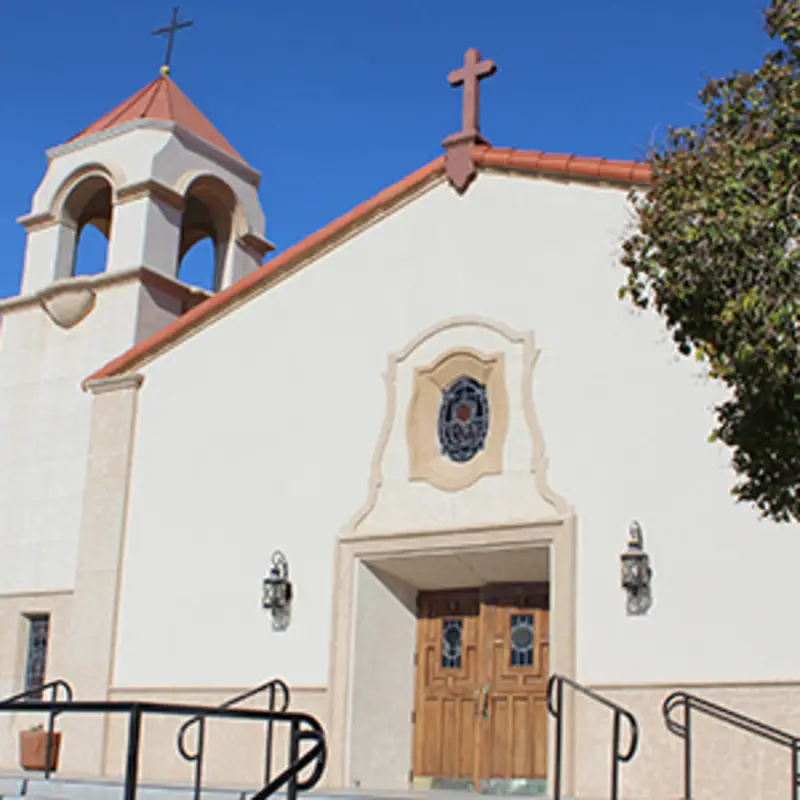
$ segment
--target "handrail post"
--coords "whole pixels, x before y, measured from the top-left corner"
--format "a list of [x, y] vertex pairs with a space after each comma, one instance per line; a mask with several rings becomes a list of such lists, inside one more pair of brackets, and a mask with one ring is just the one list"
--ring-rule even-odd
[[[54, 730], [55, 712], [51, 709], [48, 715], [48, 725], [45, 758], [45, 767], [44, 776], [46, 780], [50, 778], [52, 758], [52, 747]], [[50, 688], [50, 702], [54, 703], [57, 701], [58, 687], [55, 683]]]
[[[264, 784], [268, 785], [271, 780], [272, 754], [273, 732], [273, 720], [271, 719], [266, 722], [265, 747], [265, 757]], [[268, 688], [268, 697], [267, 706], [270, 711], [275, 711], [276, 689], [276, 685], [272, 682]]]
[[791, 765], [792, 767], [792, 792], [791, 794], [792, 800], [798, 800], [798, 780], [800, 777], [798, 774], [800, 768], [800, 764], [798, 762], [798, 744], [800, 744], [800, 740], [795, 738], [792, 743]]
[[142, 711], [138, 705], [134, 704], [129, 713], [128, 744], [123, 800], [135, 800], [137, 787], [141, 737], [141, 723]]
[[[289, 765], [295, 765], [299, 758], [299, 720], [292, 719], [290, 725], [289, 760]], [[290, 777], [287, 785], [286, 800], [296, 800], [297, 796], [297, 773], [295, 770]]]
[[206, 719], [203, 715], [198, 721], [198, 727], [195, 765], [194, 788], [194, 800], [200, 800], [202, 780], [202, 773], [204, 753], [205, 737]]
[[612, 754], [611, 781], [610, 800], [618, 800], [619, 762], [620, 719], [621, 717], [619, 710], [615, 710], [613, 717]]
[[554, 779], [554, 800], [561, 800], [561, 794], [562, 747], [562, 738], [563, 730], [562, 726], [563, 704], [563, 682], [560, 678], [556, 678], [555, 684], [556, 694], [555, 711], [555, 745], [554, 770], [555, 774]]
[[688, 697], [684, 697], [684, 728], [685, 732], [684, 741], [684, 796], [685, 800], [691, 800], [692, 782], [692, 759], [691, 736], [691, 716], [690, 712], [691, 706], [691, 702]]

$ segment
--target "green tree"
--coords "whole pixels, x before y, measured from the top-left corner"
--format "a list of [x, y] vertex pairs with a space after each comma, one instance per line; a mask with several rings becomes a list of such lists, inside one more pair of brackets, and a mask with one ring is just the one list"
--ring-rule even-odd
[[641, 308], [652, 307], [663, 316], [680, 353], [706, 363], [710, 376], [728, 385], [728, 400], [716, 407], [716, 426], [709, 437], [730, 446], [737, 481], [731, 492], [740, 500], [755, 504], [763, 516], [784, 523], [800, 517], [800, 0], [774, 0], [765, 15], [766, 28], [775, 48], [755, 71], [708, 82], [699, 96], [706, 110], [702, 124], [667, 131], [666, 141], [646, 157], [653, 171], [653, 186], [645, 193], [631, 193], [637, 229], [624, 243], [622, 262], [628, 277], [619, 294]]

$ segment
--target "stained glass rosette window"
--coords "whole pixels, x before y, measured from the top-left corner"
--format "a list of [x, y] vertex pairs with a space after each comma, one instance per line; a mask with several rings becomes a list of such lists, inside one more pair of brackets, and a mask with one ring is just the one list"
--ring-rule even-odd
[[451, 619], [443, 621], [442, 632], [442, 667], [446, 669], [460, 669], [462, 665], [462, 648], [463, 620]]
[[530, 614], [515, 614], [510, 617], [510, 642], [511, 646], [510, 661], [512, 667], [532, 666], [534, 661], [534, 616]]
[[471, 377], [463, 377], [458, 379], [443, 391], [438, 420], [438, 435], [441, 453], [456, 463], [467, 463], [484, 449], [489, 428], [490, 414], [486, 387]]

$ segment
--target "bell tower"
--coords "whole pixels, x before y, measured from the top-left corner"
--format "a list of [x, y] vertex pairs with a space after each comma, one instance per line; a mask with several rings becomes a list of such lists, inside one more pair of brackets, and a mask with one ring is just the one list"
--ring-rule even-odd
[[[209, 297], [257, 269], [272, 246], [265, 238], [265, 221], [258, 195], [260, 177], [163, 71], [158, 78], [65, 143], [47, 151], [47, 171], [34, 195], [29, 213], [19, 219], [28, 234], [20, 295], [0, 301], [3, 326], [0, 353], [0, 535], [0, 595], [25, 593], [35, 596], [74, 591], [89, 437], [91, 398], [79, 388], [83, 378]], [[187, 251], [205, 238], [213, 242], [214, 272], [211, 291], [182, 282], [179, 268]], [[90, 227], [108, 239], [104, 268], [92, 275], [75, 274], [76, 246]]]
[[143, 268], [177, 281], [181, 260], [192, 246], [207, 237], [213, 241], [215, 256], [213, 291], [225, 288], [258, 267], [271, 247], [264, 237], [264, 218], [257, 195], [260, 178], [167, 75], [163, 75], [64, 144], [48, 151], [48, 170], [34, 196], [31, 211], [18, 221], [27, 229], [27, 244], [21, 295], [30, 295], [73, 275], [76, 244], [85, 226], [92, 225], [108, 238], [108, 256], [105, 272], [111, 275]]

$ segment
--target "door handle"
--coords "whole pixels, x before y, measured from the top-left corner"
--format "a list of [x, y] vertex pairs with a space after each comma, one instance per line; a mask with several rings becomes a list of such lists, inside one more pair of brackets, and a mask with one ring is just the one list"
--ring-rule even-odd
[[491, 690], [491, 684], [486, 684], [483, 688], [483, 700], [482, 715], [484, 719], [488, 719], [489, 715], [489, 697]]
[[479, 712], [481, 689], [476, 688], [474, 692], [474, 716], [477, 717]]

